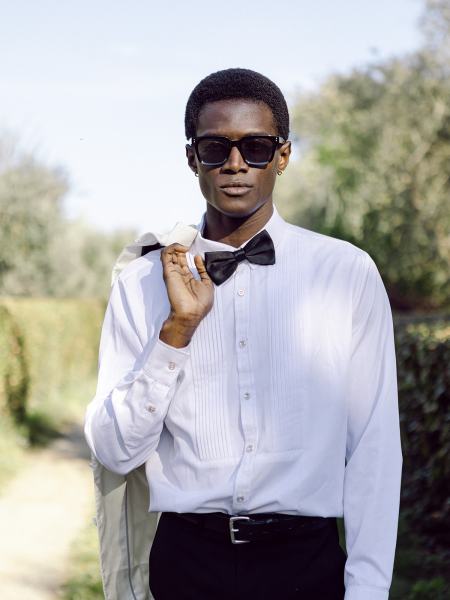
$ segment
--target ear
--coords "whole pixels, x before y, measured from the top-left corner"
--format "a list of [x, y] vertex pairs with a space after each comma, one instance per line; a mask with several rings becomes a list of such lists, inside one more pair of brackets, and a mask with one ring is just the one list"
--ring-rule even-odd
[[291, 141], [286, 141], [280, 148], [278, 152], [278, 165], [277, 170], [284, 171], [288, 165], [291, 152]]
[[190, 168], [194, 173], [198, 172], [195, 150], [192, 145], [188, 144], [187, 143], [185, 147], [186, 149], [186, 155], [188, 163], [188, 165]]

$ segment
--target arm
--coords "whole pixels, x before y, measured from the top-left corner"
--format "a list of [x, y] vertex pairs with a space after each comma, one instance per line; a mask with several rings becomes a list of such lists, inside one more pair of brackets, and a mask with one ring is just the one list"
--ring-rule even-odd
[[402, 465], [403, 461], [400, 435], [395, 347], [391, 309], [382, 279], [372, 258], [366, 253], [363, 258], [363, 275], [359, 293], [354, 305], [348, 400], [348, 419], [345, 474], [344, 481], [344, 517], [347, 551], [348, 555], [344, 575], [346, 591], [344, 600], [387, 600], [392, 577], [397, 535]]
[[158, 445], [166, 414], [177, 387], [178, 376], [189, 356], [189, 342], [197, 326], [212, 307], [214, 294], [213, 284], [206, 271], [202, 258], [197, 254], [194, 259], [200, 280], [194, 278], [187, 264], [186, 255], [188, 247], [175, 243], [164, 248], [160, 256], [163, 267], [163, 276], [171, 308], [169, 318], [164, 322], [158, 337], [154, 336], [143, 346], [135, 324], [133, 314], [122, 279], [118, 278], [112, 289], [103, 325], [100, 345], [98, 382], [95, 396], [87, 408], [85, 422], [85, 436], [91, 450], [98, 460], [108, 469], [119, 474], [126, 474], [146, 461]]
[[[118, 279], [112, 289], [103, 325], [100, 345], [98, 383], [95, 397], [87, 407], [85, 423], [85, 435], [90, 448], [99, 461], [110, 470], [123, 475], [145, 462], [157, 446], [169, 405], [177, 386], [177, 378], [189, 356], [188, 337], [184, 348], [170, 345], [171, 338], [149, 340], [148, 346], [143, 348], [134, 324], [132, 314], [122, 281]], [[181, 345], [179, 338], [175, 343]]]

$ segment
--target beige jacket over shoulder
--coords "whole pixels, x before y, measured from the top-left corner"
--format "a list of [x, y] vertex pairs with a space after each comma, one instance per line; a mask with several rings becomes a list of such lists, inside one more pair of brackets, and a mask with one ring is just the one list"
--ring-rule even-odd
[[[148, 512], [149, 500], [149, 491], [144, 464], [125, 476], [116, 474], [108, 470], [92, 454], [91, 465], [93, 471], [95, 487], [96, 517], [100, 548], [100, 564], [105, 600], [152, 600], [149, 588], [149, 552], [156, 529], [159, 514]], [[113, 267], [112, 283], [129, 262], [141, 256], [146, 247], [158, 244], [166, 246], [176, 242], [187, 246], [191, 245], [198, 232], [195, 226], [178, 222], [170, 231], [159, 233], [145, 233], [122, 251]]]

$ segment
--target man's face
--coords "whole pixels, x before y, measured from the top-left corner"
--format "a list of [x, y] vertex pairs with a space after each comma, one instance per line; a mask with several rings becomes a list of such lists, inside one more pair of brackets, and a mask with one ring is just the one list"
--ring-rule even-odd
[[[289, 141], [276, 151], [273, 160], [264, 168], [251, 167], [246, 164], [237, 147], [233, 147], [227, 161], [221, 167], [210, 167], [202, 165], [198, 159], [193, 147], [187, 146], [188, 164], [192, 170], [198, 172], [200, 188], [209, 205], [227, 216], [239, 218], [250, 216], [264, 204], [272, 199], [272, 194], [278, 170], [284, 170], [288, 163], [290, 151]], [[236, 141], [246, 135], [278, 135], [271, 110], [266, 104], [245, 100], [224, 100], [205, 104], [199, 115], [196, 135], [198, 137], [208, 135], [223, 136]], [[226, 187], [240, 182], [243, 187]]]

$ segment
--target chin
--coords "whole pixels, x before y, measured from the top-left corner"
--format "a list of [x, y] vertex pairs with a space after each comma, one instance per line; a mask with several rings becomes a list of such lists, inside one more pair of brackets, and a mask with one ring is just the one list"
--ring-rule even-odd
[[243, 196], [241, 197], [232, 197], [234, 198], [226, 197], [224, 200], [220, 199], [214, 202], [208, 202], [212, 208], [218, 212], [230, 217], [243, 218], [252, 215], [259, 207], [258, 203], [251, 202]]

